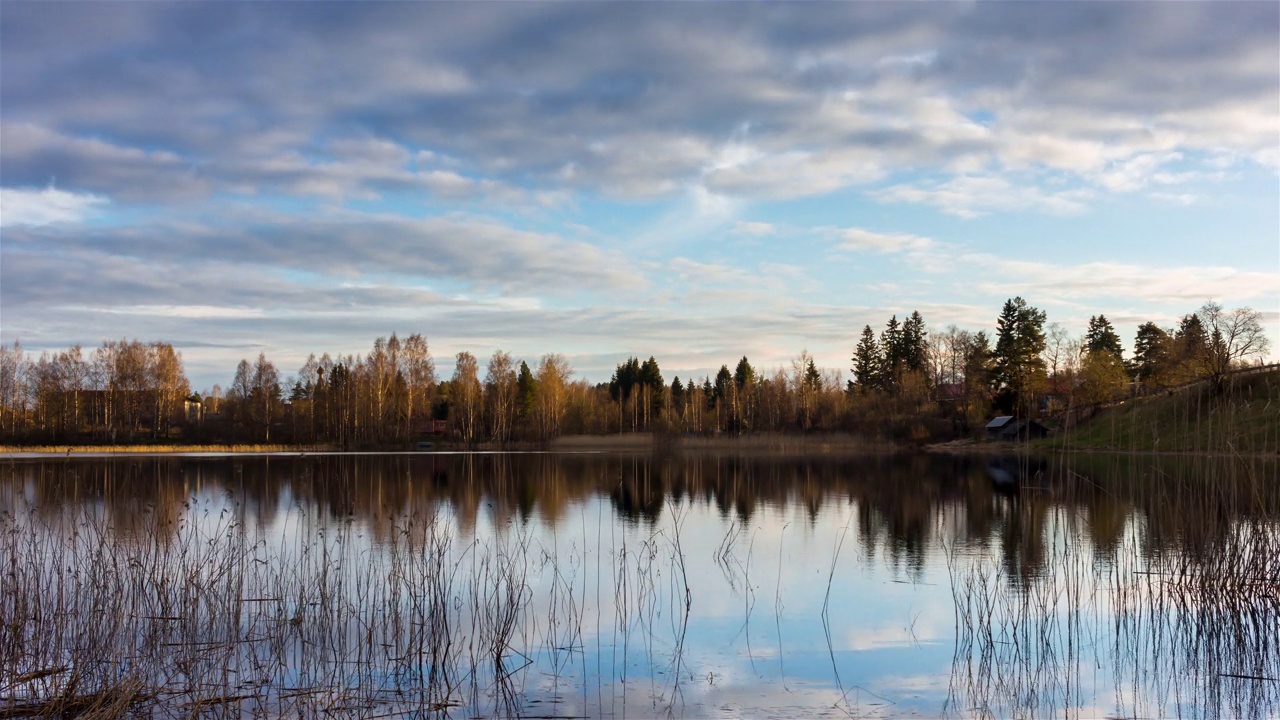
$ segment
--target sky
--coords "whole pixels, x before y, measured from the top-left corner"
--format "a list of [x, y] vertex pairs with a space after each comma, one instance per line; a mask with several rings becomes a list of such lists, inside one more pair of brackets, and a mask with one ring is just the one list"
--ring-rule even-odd
[[0, 340], [38, 352], [126, 337], [174, 344], [196, 389], [228, 384], [238, 360], [265, 352], [288, 376], [312, 353], [364, 353], [379, 336], [424, 334], [444, 378], [460, 350], [484, 359], [498, 348], [532, 362], [545, 353], [564, 353], [580, 378], [602, 383], [627, 356], [656, 356], [665, 376], [701, 377], [744, 356], [768, 372], [808, 349], [822, 366], [846, 372], [860, 328], [919, 310], [933, 332], [952, 325], [991, 333], [1004, 300], [1019, 295], [1076, 335], [1099, 312], [1111, 319], [1128, 347], [1140, 322], [1170, 327], [1208, 300], [1262, 310], [1274, 360], [1280, 344], [1280, 3], [270, 3], [68, 3], [0, 2]]

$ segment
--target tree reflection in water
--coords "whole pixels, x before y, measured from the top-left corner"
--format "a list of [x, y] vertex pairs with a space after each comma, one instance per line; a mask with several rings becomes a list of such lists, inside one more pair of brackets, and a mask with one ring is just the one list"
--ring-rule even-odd
[[158, 717], [208, 712], [253, 716], [410, 713], [422, 716], [893, 715], [917, 711], [962, 716], [1122, 715], [1255, 716], [1280, 710], [1278, 475], [1274, 460], [1106, 457], [1065, 461], [987, 461], [921, 456], [890, 458], [481, 454], [12, 462], [0, 470], [0, 714], [135, 713]]

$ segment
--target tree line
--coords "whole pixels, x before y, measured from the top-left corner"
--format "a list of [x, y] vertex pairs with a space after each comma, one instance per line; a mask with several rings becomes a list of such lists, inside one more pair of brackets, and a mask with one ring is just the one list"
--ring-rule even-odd
[[562, 435], [643, 432], [683, 434], [848, 430], [917, 441], [974, 434], [994, 411], [1028, 417], [1060, 413], [1203, 379], [1221, 391], [1232, 369], [1265, 356], [1268, 348], [1259, 312], [1246, 307], [1228, 311], [1211, 301], [1167, 329], [1149, 321], [1139, 326], [1129, 359], [1111, 322], [1102, 314], [1091, 317], [1084, 336], [1075, 337], [1019, 296], [1004, 302], [992, 335], [951, 326], [931, 333], [919, 311], [890, 318], [879, 333], [865, 325], [853, 349], [847, 382], [839, 370], [819, 368], [807, 350], [773, 371], [756, 369], [745, 356], [708, 377], [665, 380], [657, 359], [632, 357], [619, 364], [606, 384], [577, 379], [564, 355], [545, 354], [531, 366], [498, 349], [484, 363], [468, 351], [456, 354], [452, 376], [440, 379], [425, 336], [377, 338], [366, 355], [312, 355], [287, 379], [265, 354], [238, 362], [229, 385], [192, 393], [179, 352], [166, 342], [110, 341], [88, 353], [80, 346], [31, 358], [18, 343], [0, 349], [0, 433], [7, 442], [137, 442], [141, 441], [319, 443], [348, 447], [399, 447], [442, 433], [461, 444], [543, 442]]

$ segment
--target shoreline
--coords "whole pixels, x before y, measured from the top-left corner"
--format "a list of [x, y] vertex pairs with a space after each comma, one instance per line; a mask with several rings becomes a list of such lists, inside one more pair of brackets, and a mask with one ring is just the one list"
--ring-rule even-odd
[[992, 456], [1025, 455], [1048, 456], [1082, 455], [1198, 457], [1229, 457], [1271, 459], [1280, 459], [1280, 452], [1239, 452], [1229, 448], [1217, 450], [1140, 450], [1081, 446], [1069, 447], [1008, 442], [994, 442], [980, 443], [970, 439], [964, 439], [926, 445], [921, 448], [924, 452], [957, 456]]
[[898, 444], [886, 439], [870, 438], [844, 433], [801, 434], [767, 433], [747, 435], [692, 436], [663, 436], [645, 432], [607, 435], [577, 435], [561, 437], [547, 443], [520, 442], [506, 445], [480, 444], [471, 447], [452, 443], [438, 443], [430, 448], [344, 449], [329, 445], [242, 444], [238, 445], [38, 445], [26, 446], [0, 445], [0, 459], [19, 459], [151, 457], [287, 457], [353, 455], [391, 455], [420, 456], [446, 454], [488, 453], [641, 454], [694, 452], [745, 455], [837, 455], [870, 457], [906, 453], [986, 457], [1016, 455], [1097, 455], [1280, 458], [1280, 452], [1238, 452], [1228, 447], [1220, 450], [1134, 450], [1080, 446], [1073, 447], [1007, 442], [979, 442], [969, 438], [921, 445]]

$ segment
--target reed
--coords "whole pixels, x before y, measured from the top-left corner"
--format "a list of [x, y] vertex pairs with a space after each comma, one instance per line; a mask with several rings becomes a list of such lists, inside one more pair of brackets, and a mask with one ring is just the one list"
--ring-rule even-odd
[[[151, 511], [126, 531], [96, 504], [81, 505], [76, 512], [43, 513], [33, 505], [0, 515], [0, 556], [5, 589], [0, 599], [0, 717], [185, 717], [208, 714], [248, 717], [380, 717], [388, 714], [445, 712], [455, 707], [472, 716], [528, 715], [523, 669], [539, 655], [555, 669], [584, 654], [584, 601], [572, 569], [583, 567], [582, 547], [567, 556], [540, 551], [529, 531], [510, 527], [468, 537], [445, 510], [430, 513], [382, 508], [392, 530], [373, 545], [364, 540], [365, 528], [344, 516], [327, 517], [313, 505], [293, 507], [279, 529], [247, 527], [239, 501], [229, 494], [209, 504], [189, 500], [177, 517]], [[667, 644], [652, 648], [650, 678], [668, 677], [665, 708], [678, 702], [691, 591], [682, 569], [678, 506], [672, 505], [675, 533], [657, 530], [638, 547], [617, 548], [612, 603], [616, 633], [624, 646], [668, 637], [661, 627], [663, 597], [680, 596]]]

